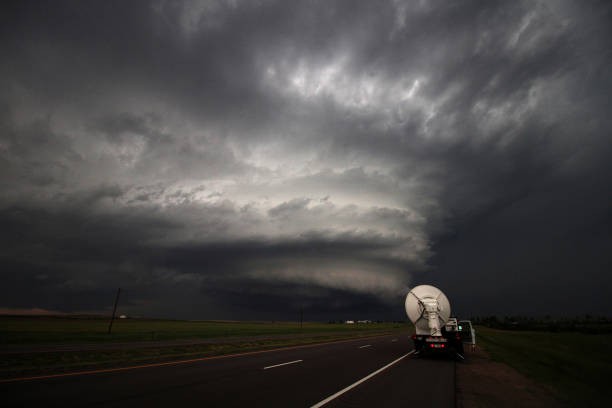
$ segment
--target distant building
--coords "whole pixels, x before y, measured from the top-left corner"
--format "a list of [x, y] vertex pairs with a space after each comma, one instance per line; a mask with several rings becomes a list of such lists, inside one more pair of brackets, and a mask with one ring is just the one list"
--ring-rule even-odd
[[127, 315], [120, 315], [119, 318], [122, 319], [127, 319]]
[[345, 323], [348, 324], [353, 324], [356, 323], [352, 320], [346, 320]]

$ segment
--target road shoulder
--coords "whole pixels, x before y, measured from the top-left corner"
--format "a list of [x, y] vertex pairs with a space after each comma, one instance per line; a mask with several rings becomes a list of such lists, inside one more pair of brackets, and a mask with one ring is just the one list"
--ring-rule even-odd
[[526, 377], [508, 365], [491, 360], [490, 356], [480, 348], [475, 351], [466, 351], [466, 361], [456, 363], [456, 408], [494, 407], [499, 408], [520, 406], [525, 407], [557, 407], [561, 405], [560, 401], [556, 399], [550, 390]]

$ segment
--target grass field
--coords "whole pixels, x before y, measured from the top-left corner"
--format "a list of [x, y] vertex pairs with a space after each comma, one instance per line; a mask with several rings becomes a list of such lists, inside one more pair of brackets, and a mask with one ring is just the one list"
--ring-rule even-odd
[[499, 330], [477, 327], [477, 341], [491, 356], [494, 360], [508, 364], [527, 376], [553, 389], [561, 400], [573, 407], [583, 407], [608, 406], [612, 398], [612, 388], [609, 381], [612, 376], [612, 335], [608, 334], [595, 335], [572, 332], [532, 332]]
[[0, 317], [0, 344], [32, 344], [75, 343], [164, 340], [213, 338], [220, 337], [289, 334], [317, 334], [337, 332], [354, 333], [389, 330], [407, 326], [407, 324], [389, 323], [346, 324], [334, 323], [336, 324], [304, 322], [301, 328], [299, 322], [247, 322], [157, 320], [141, 319], [118, 319], [113, 322], [112, 334], [107, 334], [109, 321], [104, 319], [94, 318], [38, 317], [5, 317]]
[[[93, 318], [39, 317], [0, 317], [0, 346], [13, 347], [19, 346], [19, 351], [3, 354], [0, 360], [0, 378], [6, 378], [98, 368], [103, 368], [216, 355], [339, 340], [386, 333], [411, 331], [412, 327], [406, 323], [335, 324], [304, 322], [301, 329], [298, 322], [237, 322], [122, 319], [114, 322], [112, 334], [108, 335], [108, 320]], [[75, 351], [47, 351], [41, 352], [27, 351], [28, 346], [63, 344], [92, 344], [97, 344], [93, 350], [79, 349], [77, 345]], [[213, 340], [203, 344], [163, 344], [167, 341], [188, 339], [196, 342], [200, 340]], [[112, 349], [104, 348], [105, 344], [115, 342], [128, 343]]]

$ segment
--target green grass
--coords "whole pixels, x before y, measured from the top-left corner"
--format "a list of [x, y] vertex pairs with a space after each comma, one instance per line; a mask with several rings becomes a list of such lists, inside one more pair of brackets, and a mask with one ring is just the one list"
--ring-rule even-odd
[[606, 406], [612, 399], [612, 388], [609, 384], [612, 373], [612, 335], [608, 334], [595, 335], [572, 332], [563, 333], [514, 331], [499, 330], [477, 327], [477, 340], [490, 354], [493, 359], [510, 365], [525, 375], [553, 389], [561, 400], [573, 407]]
[[107, 334], [108, 320], [96, 318], [32, 317], [6, 317], [0, 317], [0, 344], [24, 344], [83, 343], [188, 339], [267, 335], [284, 334], [302, 334], [338, 332], [355, 333], [388, 330], [406, 326], [406, 324], [388, 323], [355, 324], [353, 325], [304, 322], [302, 330], [299, 323], [293, 322], [237, 322], [128, 319], [119, 319], [114, 322], [111, 335]]

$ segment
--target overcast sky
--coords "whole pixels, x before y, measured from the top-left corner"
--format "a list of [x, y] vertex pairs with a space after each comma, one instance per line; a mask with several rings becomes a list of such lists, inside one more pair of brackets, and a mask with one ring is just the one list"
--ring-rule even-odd
[[416, 284], [433, 284], [445, 291], [457, 315], [523, 314], [540, 315], [612, 314], [612, 8], [610, 2], [521, 1], [211, 1], [143, 1], [2, 2], [0, 22], [0, 309], [41, 309], [65, 312], [109, 312], [117, 286], [123, 289], [119, 312], [147, 316], [212, 319], [297, 319], [303, 306], [306, 319], [404, 319], [403, 297]]

